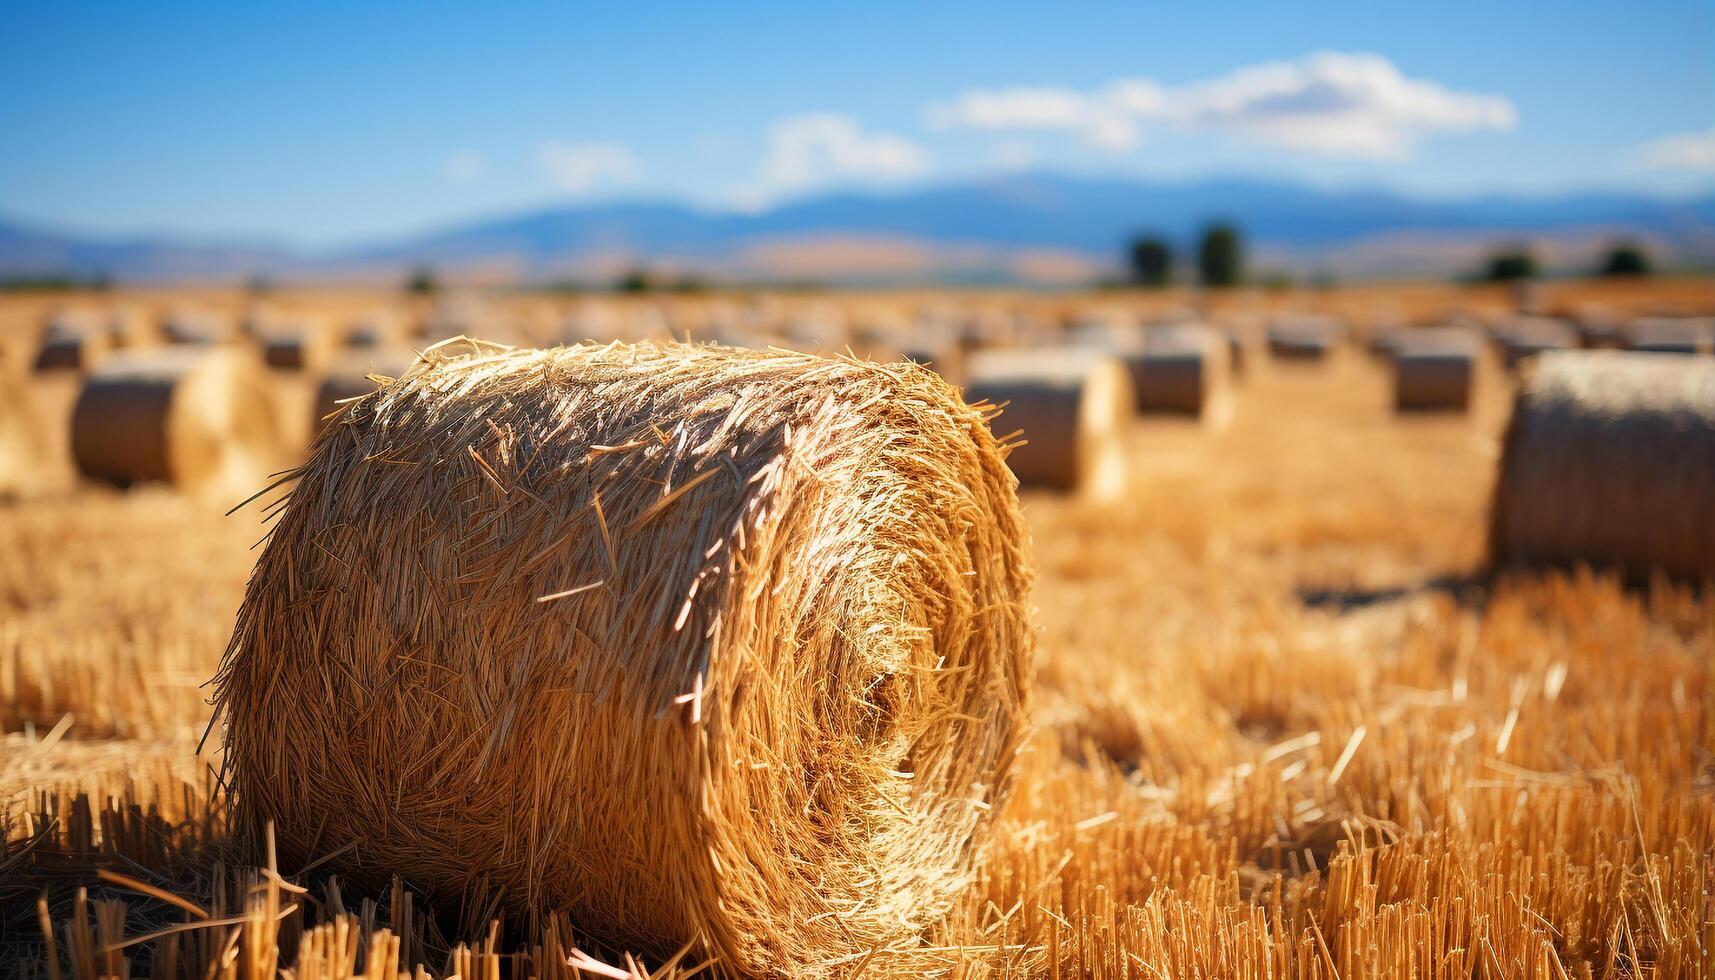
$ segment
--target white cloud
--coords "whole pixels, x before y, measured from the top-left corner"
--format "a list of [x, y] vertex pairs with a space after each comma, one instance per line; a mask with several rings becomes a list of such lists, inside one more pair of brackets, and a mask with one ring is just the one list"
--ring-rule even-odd
[[443, 166], [443, 173], [447, 180], [457, 183], [468, 183], [479, 179], [486, 171], [486, 161], [482, 155], [470, 150], [459, 150], [449, 155]]
[[1059, 130], [1076, 134], [1091, 144], [1116, 151], [1138, 144], [1144, 125], [1160, 125], [1227, 134], [1300, 151], [1347, 157], [1394, 159], [1408, 157], [1422, 138], [1438, 132], [1507, 131], [1516, 126], [1516, 109], [1505, 96], [1454, 91], [1433, 80], [1408, 78], [1388, 59], [1379, 55], [1318, 52], [1298, 59], [1247, 66], [1215, 78], [1170, 88], [1148, 78], [1120, 79], [1090, 93], [1064, 88], [1023, 88], [966, 91], [950, 102], [930, 105], [924, 114], [931, 127], [998, 131]]
[[1646, 168], [1670, 171], [1715, 172], [1715, 126], [1705, 130], [1673, 134], [1649, 141], [1638, 148], [1635, 155]]
[[627, 183], [635, 179], [641, 170], [640, 162], [628, 147], [617, 143], [576, 143], [549, 141], [538, 145], [536, 156], [538, 163], [546, 170], [555, 186], [560, 190], [576, 194], [583, 194], [606, 187]]
[[735, 205], [754, 209], [780, 197], [839, 182], [886, 183], [918, 176], [928, 170], [928, 155], [920, 146], [896, 134], [864, 131], [852, 117], [829, 112], [781, 118], [770, 127], [766, 154], [756, 180], [732, 193]]
[[1136, 123], [1124, 109], [1098, 95], [1081, 93], [1072, 89], [1049, 87], [1019, 87], [999, 90], [972, 90], [964, 92], [950, 102], [931, 105], [925, 112], [926, 121], [933, 129], [969, 128], [993, 131], [1060, 131], [1078, 135], [1091, 145], [1110, 150], [1127, 150], [1137, 143], [1139, 135]]

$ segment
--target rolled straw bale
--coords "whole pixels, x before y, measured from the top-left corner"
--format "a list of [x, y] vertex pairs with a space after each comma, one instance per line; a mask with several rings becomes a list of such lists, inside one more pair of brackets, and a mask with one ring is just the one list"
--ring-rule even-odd
[[34, 371], [86, 371], [106, 353], [110, 345], [110, 334], [98, 315], [93, 310], [62, 311], [51, 319], [42, 333], [33, 364]]
[[1515, 369], [1524, 359], [1546, 351], [1574, 349], [1582, 345], [1576, 329], [1566, 320], [1543, 316], [1518, 316], [1504, 322], [1494, 331], [1494, 339], [1501, 352], [1504, 366], [1509, 370]]
[[333, 337], [322, 322], [312, 318], [305, 318], [294, 321], [278, 323], [260, 338], [263, 360], [268, 367], [277, 370], [299, 372], [320, 370], [333, 354]]
[[369, 351], [350, 352], [340, 357], [318, 383], [312, 400], [310, 433], [319, 432], [330, 417], [341, 411], [345, 403], [372, 393], [380, 387], [378, 379], [393, 380], [404, 376], [418, 361], [417, 351], [404, 347], [391, 347]]
[[393, 347], [404, 343], [408, 335], [407, 322], [398, 311], [388, 308], [379, 308], [359, 315], [348, 325], [344, 335], [344, 343], [346, 347], [360, 350]]
[[231, 331], [229, 322], [217, 313], [192, 310], [174, 310], [162, 320], [161, 327], [161, 336], [169, 345], [204, 346], [219, 343], [229, 339]]
[[1443, 327], [1397, 330], [1393, 361], [1395, 408], [1398, 412], [1469, 411], [1482, 373], [1484, 346], [1481, 334], [1467, 328]]
[[1121, 439], [1135, 402], [1128, 374], [1122, 362], [1103, 352], [1075, 349], [980, 351], [967, 359], [965, 397], [974, 404], [988, 402], [1002, 410], [992, 423], [996, 433], [1022, 435], [1024, 442], [1013, 447], [1006, 461], [1022, 485], [1082, 493], [1100, 499], [1112, 499], [1125, 489], [1125, 459]]
[[120, 485], [162, 480], [184, 488], [210, 487], [224, 491], [254, 483], [283, 458], [267, 376], [255, 358], [238, 348], [193, 348], [114, 353], [89, 375], [77, 397], [71, 416], [71, 452], [78, 470], [87, 477]]
[[30, 396], [30, 388], [16, 359], [10, 357], [5, 346], [0, 344], [0, 495], [12, 495], [34, 487], [39, 481], [39, 467], [44, 448], [38, 414]]
[[1199, 323], [1145, 328], [1140, 341], [1125, 351], [1124, 357], [1134, 391], [1137, 412], [1148, 414], [1171, 414], [1201, 416], [1227, 385], [1229, 373], [1229, 341], [1212, 328]]
[[1640, 352], [1680, 354], [1709, 354], [1715, 351], [1715, 317], [1647, 317], [1637, 319], [1628, 324], [1625, 331], [1627, 349]]
[[1617, 568], [1634, 580], [1657, 570], [1689, 580], [1715, 577], [1715, 361], [1611, 351], [1544, 352], [1525, 371], [1505, 440], [1492, 514], [1490, 553], [1497, 564], [1583, 564]]
[[1275, 359], [1299, 361], [1320, 361], [1344, 340], [1345, 326], [1337, 317], [1312, 314], [1292, 314], [1276, 317], [1267, 327], [1267, 338], [1270, 355]]
[[954, 389], [919, 368], [681, 344], [425, 353], [425, 368], [350, 407], [306, 464], [251, 579], [217, 685], [241, 827], [253, 832], [273, 820], [284, 862], [329, 855], [344, 877], [372, 886], [397, 873], [435, 899], [455, 905], [479, 887], [512, 914], [563, 908], [585, 935], [660, 956], [696, 942], [732, 973], [818, 975], [934, 923], [969, 880], [989, 823], [1009, 793], [1011, 762], [1022, 741], [1032, 656], [1025, 531], [998, 443]]
[[959, 384], [963, 382], [965, 354], [957, 336], [928, 334], [918, 336], [899, 345], [896, 359], [908, 361], [924, 366], [952, 384]]

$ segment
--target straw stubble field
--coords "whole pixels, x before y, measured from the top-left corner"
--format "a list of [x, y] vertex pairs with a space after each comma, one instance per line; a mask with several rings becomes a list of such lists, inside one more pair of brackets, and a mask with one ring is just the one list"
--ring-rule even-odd
[[[1350, 352], [1323, 366], [1250, 371], [1225, 426], [1144, 422], [1125, 436], [1134, 465], [1126, 493], [1107, 503], [1025, 495], [1036, 560], [1037, 721], [974, 886], [920, 940], [818, 967], [873, 976], [1017, 974], [1102, 977], [1707, 976], [1715, 943], [1715, 681], [1715, 607], [1681, 586], [1626, 592], [1613, 580], [1573, 572], [1483, 580], [1485, 518], [1504, 418], [1497, 390], [1473, 418], [1394, 418], [1386, 372]], [[289, 967], [301, 978], [349, 975], [353, 964], [378, 978], [423, 963], [431, 975], [620, 975], [643, 968], [696, 969], [699, 954], [644, 964], [595, 945], [549, 909], [490, 925], [490, 903], [428, 912], [403, 883], [371, 895], [292, 865], [254, 873], [225, 865], [225, 798], [207, 769], [208, 680], [221, 658], [262, 530], [256, 505], [233, 516], [167, 492], [79, 490], [0, 504], [0, 817], [7, 821], [0, 871], [0, 969], [47, 976], [66, 955], [78, 976], [193, 972], [255, 979]], [[48, 919], [58, 956], [40, 943]]]

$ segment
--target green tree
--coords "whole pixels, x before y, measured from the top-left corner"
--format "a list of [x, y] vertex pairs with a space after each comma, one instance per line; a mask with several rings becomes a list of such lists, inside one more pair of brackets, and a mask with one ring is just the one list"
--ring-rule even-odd
[[1647, 254], [1641, 245], [1632, 240], [1620, 240], [1611, 245], [1604, 258], [1599, 274], [1606, 277], [1639, 277], [1649, 275], [1653, 269]]
[[1198, 251], [1198, 265], [1200, 281], [1206, 286], [1218, 288], [1235, 286], [1242, 282], [1244, 277], [1244, 246], [1241, 232], [1235, 225], [1225, 222], [1219, 222], [1207, 227], [1200, 241]]
[[414, 295], [431, 295], [439, 291], [440, 285], [437, 276], [433, 269], [427, 266], [419, 266], [410, 273], [405, 286], [407, 292]]
[[616, 292], [632, 294], [652, 292], [658, 288], [655, 279], [645, 268], [635, 268], [625, 272], [615, 281], [614, 288]]
[[1517, 246], [1499, 250], [1490, 255], [1485, 277], [1490, 282], [1509, 282], [1536, 277], [1538, 269], [1535, 258], [1528, 248], [1523, 246]]
[[1170, 281], [1173, 258], [1171, 247], [1162, 237], [1155, 235], [1146, 235], [1135, 238], [1130, 244], [1128, 254], [1133, 282], [1138, 285], [1154, 288], [1164, 287]]

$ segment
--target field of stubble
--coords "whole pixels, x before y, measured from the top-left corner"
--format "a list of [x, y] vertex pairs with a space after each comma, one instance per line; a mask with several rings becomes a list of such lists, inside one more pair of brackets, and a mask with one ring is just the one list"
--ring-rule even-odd
[[[1699, 977], [1715, 972], [1715, 604], [1665, 582], [1642, 594], [1586, 573], [1483, 579], [1484, 522], [1506, 398], [1497, 381], [1473, 418], [1395, 420], [1384, 369], [1352, 351], [1321, 367], [1250, 366], [1225, 428], [1144, 421], [1130, 435], [1131, 489], [1111, 505], [1025, 496], [1038, 567], [1037, 733], [977, 885], [950, 918], [914, 947], [879, 950], [846, 973], [1132, 977]], [[574, 954], [576, 931], [553, 915], [491, 927], [482, 911], [423, 910], [405, 894], [353, 895], [296, 867], [272, 877], [222, 865], [221, 790], [209, 774], [219, 736], [204, 746], [208, 690], [263, 529], [255, 505], [234, 515], [165, 492], [80, 489], [0, 503], [0, 971], [55, 976], [62, 956], [79, 976], [172, 973], [259, 978], [289, 967], [301, 978], [351, 975], [346, 950], [375, 978], [423, 964], [431, 976], [599, 976], [699, 964], [632, 963], [621, 949]], [[344, 913], [356, 918], [298, 940], [306, 925]]]

